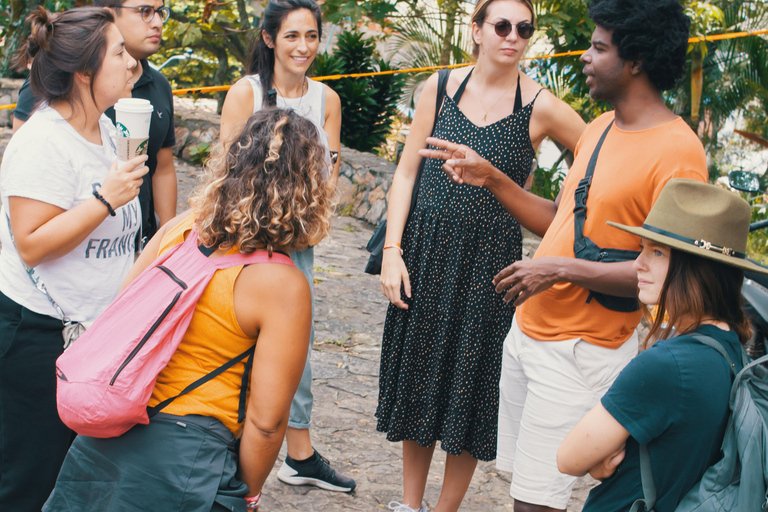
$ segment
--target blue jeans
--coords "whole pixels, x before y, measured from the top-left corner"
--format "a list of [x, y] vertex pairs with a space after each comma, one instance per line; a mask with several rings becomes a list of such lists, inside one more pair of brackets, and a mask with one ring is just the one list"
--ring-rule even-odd
[[[314, 338], [314, 326], [312, 326], [309, 342], [309, 350], [303, 374], [298, 388], [291, 405], [288, 427], [299, 429], [309, 429], [311, 422], [311, 415], [313, 404], [313, 396], [311, 388], [312, 380], [311, 357]], [[303, 272], [308, 281], [312, 295], [312, 310], [314, 319], [313, 265], [314, 259], [314, 249], [311, 247], [307, 249], [299, 251], [290, 251], [290, 256], [297, 268]]]

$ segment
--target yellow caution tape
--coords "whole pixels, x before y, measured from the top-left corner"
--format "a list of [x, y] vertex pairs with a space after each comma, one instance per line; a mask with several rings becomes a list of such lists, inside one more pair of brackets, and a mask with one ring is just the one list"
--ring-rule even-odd
[[[398, 70], [323, 76], [312, 78], [317, 81], [327, 81], [348, 78], [357, 78], [407, 73], [412, 73], [458, 68], [471, 65], [474, 63], [463, 63], [451, 65], [422, 67]], [[701, 37], [693, 37], [688, 40], [689, 43], [696, 43], [704, 41], [716, 41], [768, 34], [768, 29], [750, 32], [736, 32], [723, 34], [709, 35]], [[202, 94], [229, 91], [231, 85], [214, 86], [178, 89], [173, 91], [173, 95]], [[579, 50], [532, 57], [523, 57], [524, 60], [542, 60], [582, 55], [586, 50]], [[16, 103], [7, 105], [0, 105], [0, 110], [11, 109], [15, 108]]]

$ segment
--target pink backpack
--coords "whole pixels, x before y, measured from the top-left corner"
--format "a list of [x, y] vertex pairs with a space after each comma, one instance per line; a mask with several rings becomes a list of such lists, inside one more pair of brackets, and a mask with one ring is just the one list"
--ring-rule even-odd
[[195, 226], [184, 242], [177, 245], [159, 258], [126, 288], [71, 347], [58, 358], [56, 367], [58, 412], [63, 422], [78, 434], [99, 438], [118, 437], [137, 424], [148, 424], [150, 418], [173, 400], [212, 379], [248, 356], [241, 389], [239, 421], [243, 420], [248, 377], [254, 351], [253, 347], [187, 387], [179, 394], [148, 410], [147, 406], [159, 374], [167, 365], [187, 330], [199, 298], [216, 270], [239, 265], [265, 263], [294, 264], [288, 256], [274, 252], [271, 258], [265, 250], [246, 255], [241, 253], [210, 259], [197, 246], [197, 231]]

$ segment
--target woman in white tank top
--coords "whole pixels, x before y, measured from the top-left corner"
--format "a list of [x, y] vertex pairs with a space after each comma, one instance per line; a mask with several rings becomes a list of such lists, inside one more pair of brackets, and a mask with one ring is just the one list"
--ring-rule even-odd
[[[330, 87], [308, 78], [306, 74], [317, 54], [322, 30], [320, 10], [315, 0], [269, 0], [263, 15], [261, 32], [251, 50], [247, 74], [229, 90], [223, 107], [221, 121], [221, 136], [224, 141], [233, 140], [253, 113], [267, 107], [293, 110], [314, 123], [318, 130], [319, 141], [328, 149], [329, 178], [328, 186], [335, 190], [339, 169], [338, 153], [340, 149], [341, 107], [339, 97]], [[285, 462], [278, 473], [278, 480], [291, 485], [315, 485], [326, 490], [348, 492], [354, 489], [355, 483], [352, 479], [335, 472], [326, 460], [313, 449], [309, 433], [313, 397], [311, 387], [312, 377], [310, 360], [314, 330], [310, 336], [310, 348], [303, 376], [292, 403], [286, 435], [288, 452]], [[304, 273], [312, 290], [313, 284], [313, 247], [305, 250], [289, 252], [295, 264]]]

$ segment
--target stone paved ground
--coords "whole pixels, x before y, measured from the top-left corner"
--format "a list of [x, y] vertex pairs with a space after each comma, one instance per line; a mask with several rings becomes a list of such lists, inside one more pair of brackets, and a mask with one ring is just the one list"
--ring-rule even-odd
[[[315, 349], [312, 355], [315, 402], [312, 433], [313, 444], [339, 469], [356, 479], [358, 486], [353, 494], [331, 493], [311, 487], [292, 487], [280, 483], [275, 476], [285, 454], [284, 447], [264, 491], [264, 512], [323, 511], [349, 510], [368, 511], [387, 510], [387, 505], [392, 499], [400, 500], [402, 491], [401, 444], [387, 442], [383, 434], [376, 432], [374, 414], [377, 402], [379, 353], [387, 302], [379, 290], [378, 277], [363, 273], [368, 254], [364, 248], [373, 230], [372, 226], [349, 217], [335, 217], [331, 235], [315, 248]], [[461, 511], [512, 512], [511, 499], [507, 493], [511, 474], [498, 472], [493, 463], [479, 463]], [[437, 449], [425, 498], [431, 508], [437, 503], [445, 459], [444, 452]], [[185, 199], [200, 170], [182, 162], [176, 162], [179, 181], [179, 212], [186, 208]], [[586, 477], [578, 482], [568, 510], [579, 511], [593, 482]], [[527, 249], [530, 254], [533, 242], [528, 240]]]

